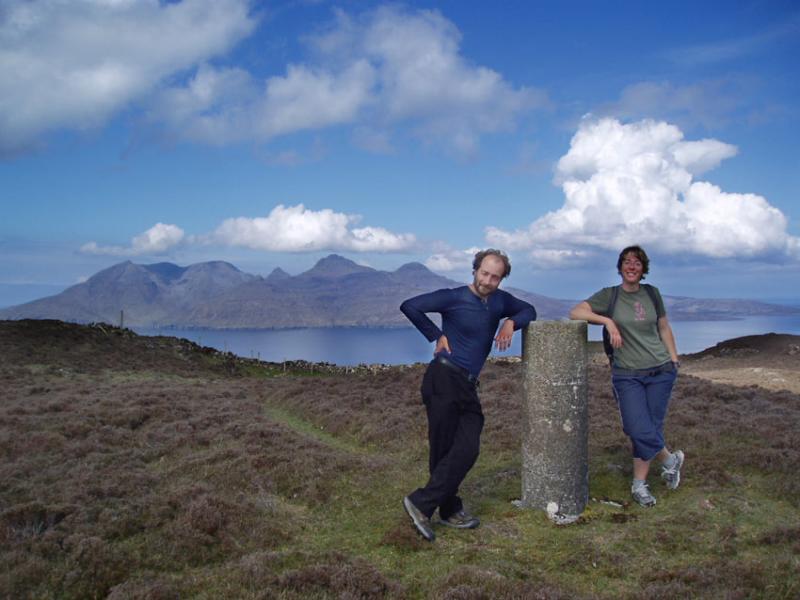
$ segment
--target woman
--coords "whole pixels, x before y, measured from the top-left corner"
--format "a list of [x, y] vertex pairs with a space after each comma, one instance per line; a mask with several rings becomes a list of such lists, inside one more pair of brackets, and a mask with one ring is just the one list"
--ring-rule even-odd
[[[602, 325], [607, 328], [613, 350], [612, 361], [612, 385], [622, 419], [624, 433], [631, 439], [633, 452], [633, 481], [631, 491], [634, 500], [644, 507], [653, 507], [657, 502], [648, 487], [647, 478], [651, 461], [656, 458], [661, 462], [661, 475], [669, 489], [676, 489], [680, 482], [680, 474], [684, 461], [684, 454], [680, 449], [671, 454], [664, 443], [663, 425], [679, 364], [674, 336], [666, 316], [662, 298], [656, 287], [641, 283], [649, 271], [649, 258], [640, 246], [631, 246], [622, 250], [617, 261], [617, 269], [622, 278], [622, 284], [616, 290], [616, 300], [612, 303], [615, 291], [613, 287], [604, 288], [574, 307], [569, 318]], [[611, 314], [606, 314], [611, 304]]]

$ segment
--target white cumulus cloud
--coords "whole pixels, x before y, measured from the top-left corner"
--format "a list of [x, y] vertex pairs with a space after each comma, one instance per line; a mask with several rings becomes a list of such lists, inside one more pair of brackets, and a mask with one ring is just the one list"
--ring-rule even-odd
[[481, 135], [513, 129], [522, 114], [549, 104], [543, 91], [512, 85], [493, 69], [471, 63], [461, 54], [459, 29], [436, 11], [384, 7], [351, 16], [340, 10], [324, 33], [303, 37], [308, 53], [272, 76], [256, 76], [244, 68], [221, 64], [217, 61], [257, 28], [248, 0], [116, 1], [7, 0], [0, 11], [0, 153], [9, 155], [34, 148], [49, 131], [97, 128], [130, 106], [146, 109], [147, 121], [172, 138], [217, 145], [249, 141], [265, 142], [282, 135], [341, 126], [351, 126], [355, 145], [381, 152], [392, 151], [392, 138], [400, 132], [464, 156], [477, 151]]
[[738, 151], [735, 147], [713, 139], [685, 141], [682, 132], [675, 125], [649, 120], [626, 124], [613, 119], [585, 120], [572, 139], [569, 152], [558, 161], [555, 181], [561, 185], [565, 195], [564, 205], [558, 210], [548, 213], [521, 230], [507, 231], [489, 226], [486, 231], [487, 242], [506, 248], [527, 250], [546, 267], [579, 261], [598, 251], [618, 250], [632, 242], [667, 253], [717, 258], [798, 258], [798, 239], [787, 234], [787, 218], [760, 195], [729, 193], [708, 182], [695, 180], [696, 176], [715, 167]]
[[425, 261], [425, 266], [434, 271], [442, 272], [459, 271], [466, 271], [468, 272], [472, 270], [472, 263], [476, 253], [482, 250], [477, 247], [473, 247], [463, 250], [454, 249], [447, 246], [443, 245], [438, 250]]
[[178, 3], [165, 3], [154, 0], [123, 1], [77, 0], [70, 2], [55, 0], [5, 0], [0, 11], [0, 153], [14, 153], [33, 147], [44, 133], [61, 128], [82, 129], [100, 126], [119, 111], [148, 95], [167, 77], [226, 51], [253, 30], [255, 22], [249, 14], [247, 0], [184, 0]]
[[154, 105], [151, 118], [166, 124], [175, 136], [214, 143], [248, 140], [262, 141], [299, 131], [342, 125], [352, 125], [355, 144], [381, 152], [391, 151], [390, 135], [398, 125], [425, 142], [439, 144], [461, 155], [475, 152], [481, 135], [512, 129], [522, 113], [547, 104], [545, 94], [531, 88], [514, 88], [496, 71], [469, 63], [460, 53], [460, 34], [454, 25], [435, 11], [412, 11], [388, 6], [353, 17], [339, 10], [335, 21], [323, 34], [305, 38], [314, 54], [307, 63], [287, 65], [286, 72], [261, 81], [241, 70], [202, 66], [187, 84], [164, 90]]
[[482, 134], [512, 129], [517, 119], [529, 110], [546, 106], [548, 102], [544, 92], [526, 87], [514, 88], [499, 73], [487, 67], [472, 64], [460, 54], [461, 35], [456, 26], [436, 11], [423, 10], [411, 12], [392, 7], [384, 7], [355, 19], [340, 12], [337, 24], [327, 35], [316, 38], [319, 49], [328, 56], [344, 63], [365, 59], [375, 66], [378, 83], [375, 93], [375, 103], [387, 126], [400, 122], [411, 123], [413, 134], [426, 141], [440, 143], [461, 154], [470, 153], [476, 149]]
[[101, 246], [94, 242], [90, 242], [81, 246], [81, 252], [88, 254], [120, 256], [159, 255], [163, 254], [184, 240], [184, 231], [179, 227], [169, 224], [158, 223], [141, 234], [133, 238], [129, 247], [116, 246]]
[[296, 65], [290, 65], [285, 76], [274, 76], [259, 84], [248, 72], [238, 68], [218, 68], [202, 65], [186, 85], [164, 90], [158, 97], [150, 114], [151, 121], [166, 123], [176, 137], [216, 145], [248, 140], [268, 140], [276, 136], [305, 130], [318, 129], [353, 122], [367, 101], [373, 81], [373, 71], [368, 63], [360, 61], [339, 72], [333, 72]]
[[226, 219], [208, 239], [212, 242], [269, 251], [294, 252], [325, 250], [334, 250], [364, 252], [388, 252], [409, 250], [417, 243], [413, 234], [397, 234], [380, 227], [354, 227], [360, 220], [360, 216], [334, 212], [329, 209], [314, 211], [306, 208], [303, 204], [293, 206], [278, 205], [265, 217], [250, 218], [242, 217]]

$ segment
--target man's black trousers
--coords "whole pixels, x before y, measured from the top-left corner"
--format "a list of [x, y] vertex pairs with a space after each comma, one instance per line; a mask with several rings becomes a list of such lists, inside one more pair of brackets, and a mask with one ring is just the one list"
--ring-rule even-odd
[[418, 509], [429, 517], [439, 508], [440, 518], [445, 519], [463, 508], [462, 500], [457, 496], [459, 487], [479, 456], [480, 436], [484, 421], [475, 383], [468, 380], [464, 373], [451, 367], [434, 361], [429, 364], [423, 379], [421, 390], [428, 417], [428, 433], [430, 450], [429, 461], [430, 478], [425, 487], [417, 489], [410, 496], [410, 500]]

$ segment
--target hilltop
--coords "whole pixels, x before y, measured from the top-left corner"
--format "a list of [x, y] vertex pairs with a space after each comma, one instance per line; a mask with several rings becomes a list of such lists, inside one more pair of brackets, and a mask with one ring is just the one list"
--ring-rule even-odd
[[684, 372], [722, 383], [731, 383], [737, 385], [756, 385], [775, 390], [785, 389], [800, 394], [800, 336], [784, 334], [769, 333], [762, 335], [746, 336], [724, 341], [701, 352], [687, 355], [684, 360]]
[[[484, 522], [477, 531], [440, 531], [435, 545], [422, 542], [407, 523], [399, 499], [426, 476], [425, 419], [417, 391], [424, 366], [357, 370], [258, 363], [168, 337], [147, 338], [119, 328], [34, 321], [0, 322], [0, 386], [0, 597], [123, 598], [553, 598], [794, 597], [800, 594], [800, 477], [800, 394], [719, 384], [685, 374], [679, 380], [667, 425], [669, 438], [686, 450], [687, 466], [681, 488], [668, 494], [653, 476], [659, 506], [647, 511], [628, 503], [629, 455], [603, 365], [590, 371], [590, 504], [578, 525], [558, 529], [540, 512], [519, 510], [510, 503], [520, 494], [520, 363], [492, 360], [482, 375], [481, 394], [486, 420], [481, 457], [461, 490], [471, 507]], [[752, 355], [797, 367], [798, 355], [770, 338], [725, 342], [707, 362], [738, 359], [743, 367]], [[684, 357], [686, 364], [702, 362], [702, 357]]]
[[[338, 255], [330, 255], [320, 260], [309, 270], [293, 277], [278, 267], [265, 277], [244, 273], [229, 263], [216, 261], [182, 267], [169, 263], [140, 265], [127, 261], [102, 270], [83, 283], [71, 287], [57, 295], [0, 310], [0, 319], [56, 319], [78, 323], [105, 322], [145, 328], [156, 327], [231, 329], [268, 329], [310, 327], [408, 327], [409, 323], [399, 311], [399, 304], [408, 297], [442, 288], [455, 287], [465, 284], [433, 273], [420, 263], [408, 263], [393, 271], [382, 271], [361, 265]], [[671, 320], [714, 320], [756, 315], [777, 315], [800, 314], [800, 309], [746, 300], [704, 299], [664, 296]], [[535, 305], [540, 319], [563, 319], [577, 300], [554, 298], [509, 286], [507, 281], [503, 288]]]

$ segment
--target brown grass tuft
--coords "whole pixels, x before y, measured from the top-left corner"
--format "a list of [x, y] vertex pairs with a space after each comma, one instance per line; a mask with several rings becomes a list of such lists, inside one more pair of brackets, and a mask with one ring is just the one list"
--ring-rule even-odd
[[389, 598], [396, 598], [402, 595], [404, 589], [399, 584], [386, 578], [372, 566], [362, 560], [349, 558], [341, 555], [334, 556], [328, 561], [291, 570], [278, 577], [278, 589], [298, 593], [302, 595], [312, 595], [320, 593], [329, 594], [343, 600], [365, 600]]
[[456, 569], [438, 582], [436, 586], [435, 597], [445, 600], [491, 600], [499, 598], [521, 600], [555, 600], [580, 599], [582, 596], [560, 590], [559, 588], [542, 582], [528, 580], [510, 579], [495, 571], [469, 566], [463, 566]]
[[64, 597], [72, 598], [101, 598], [106, 596], [112, 587], [127, 579], [132, 565], [125, 555], [116, 548], [98, 537], [76, 534], [67, 537], [63, 542], [67, 557], [67, 563], [62, 584]]
[[178, 600], [181, 596], [175, 587], [171, 582], [166, 581], [153, 577], [145, 577], [143, 578], [129, 580], [113, 587], [107, 597], [107, 600]]
[[69, 507], [55, 506], [46, 506], [39, 502], [30, 502], [13, 506], [0, 514], [0, 539], [5, 539], [6, 543], [31, 539], [41, 535], [58, 524], [73, 510]]
[[381, 545], [392, 547], [399, 550], [415, 552], [434, 549], [431, 543], [423, 539], [415, 530], [408, 519], [403, 519], [402, 522], [397, 522], [389, 529], [385, 533], [381, 539]]
[[770, 582], [762, 566], [758, 564], [748, 563], [733, 560], [721, 555], [718, 559], [698, 565], [691, 565], [674, 569], [656, 571], [650, 578], [651, 583], [646, 586], [638, 597], [643, 598], [668, 598], [669, 594], [683, 589], [690, 590], [696, 596], [698, 591], [702, 590], [702, 594], [707, 597], [745, 598], [760, 594]]

